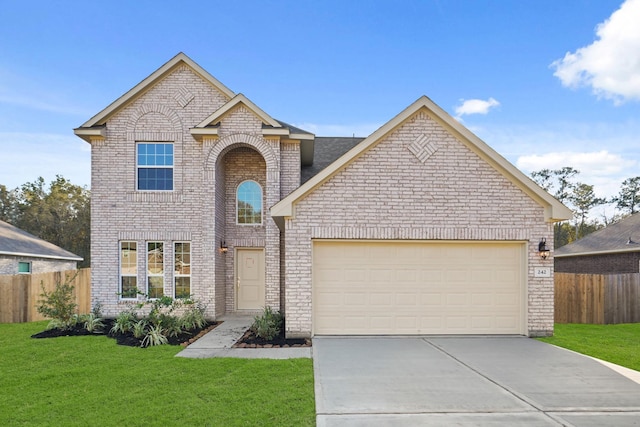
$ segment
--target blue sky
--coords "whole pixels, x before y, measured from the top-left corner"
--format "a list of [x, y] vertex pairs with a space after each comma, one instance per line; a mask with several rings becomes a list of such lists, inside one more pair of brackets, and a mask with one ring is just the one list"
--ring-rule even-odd
[[581, 171], [580, 180], [593, 186], [601, 197], [616, 194], [622, 179], [640, 175], [640, 25], [640, 0], [539, 0], [505, 1], [501, 0], [345, 1], [120, 1], [0, 1], [0, 184], [13, 188], [42, 176], [49, 182], [57, 173], [80, 185], [90, 185], [90, 147], [72, 131], [182, 50], [237, 94], [242, 93], [274, 117], [321, 135], [366, 136], [422, 95], [427, 95], [525, 173], [540, 169], [573, 166]]

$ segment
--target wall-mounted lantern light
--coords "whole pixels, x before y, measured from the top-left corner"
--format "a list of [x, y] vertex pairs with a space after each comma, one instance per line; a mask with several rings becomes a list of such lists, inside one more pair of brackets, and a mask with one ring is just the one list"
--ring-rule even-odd
[[227, 247], [226, 242], [221, 240], [220, 242], [220, 246], [219, 251], [222, 253], [227, 253], [228, 251], [228, 245]]
[[540, 257], [544, 260], [545, 259], [547, 259], [550, 254], [550, 251], [548, 247], [547, 249], [546, 242], [546, 238], [541, 238], [538, 248]]

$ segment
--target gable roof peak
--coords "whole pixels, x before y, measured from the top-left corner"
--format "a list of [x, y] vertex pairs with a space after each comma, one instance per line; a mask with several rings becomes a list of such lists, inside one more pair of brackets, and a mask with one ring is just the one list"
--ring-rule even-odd
[[104, 125], [107, 120], [114, 114], [119, 111], [128, 103], [175, 69], [179, 65], [183, 64], [187, 66], [206, 81], [230, 99], [236, 95], [228, 88], [184, 53], [180, 52], [143, 80], [90, 119], [73, 131], [79, 136], [85, 133], [86, 129]]
[[424, 94], [397, 115], [319, 173], [299, 187], [271, 208], [271, 215], [281, 228], [284, 223], [283, 218], [294, 216], [294, 205], [361, 155], [375, 145], [421, 110], [426, 109], [430, 117], [437, 121], [459, 140], [539, 204], [545, 208], [545, 220], [549, 222], [556, 222], [572, 218], [572, 212], [565, 206], [538, 185], [458, 121]]
[[239, 93], [217, 110], [198, 124], [195, 128], [204, 128], [218, 123], [222, 117], [234, 109], [240, 104], [242, 104], [247, 108], [262, 121], [264, 125], [270, 126], [274, 128], [281, 128], [282, 126], [280, 123], [251, 101], [243, 94]]

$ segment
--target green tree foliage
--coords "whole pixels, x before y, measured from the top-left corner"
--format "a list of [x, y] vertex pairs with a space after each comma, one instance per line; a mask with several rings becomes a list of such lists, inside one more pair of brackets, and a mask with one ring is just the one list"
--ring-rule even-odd
[[559, 248], [600, 228], [600, 224], [595, 220], [589, 220], [589, 212], [595, 207], [607, 203], [606, 199], [596, 197], [593, 190], [593, 186], [575, 181], [579, 171], [571, 167], [564, 167], [556, 170], [545, 169], [533, 172], [531, 176], [538, 184], [561, 202], [571, 208], [574, 213], [573, 219], [568, 222], [556, 223], [554, 227], [554, 247]]
[[544, 190], [552, 194], [557, 199], [563, 203], [567, 201], [571, 193], [573, 186], [572, 179], [579, 174], [579, 171], [571, 167], [565, 167], [556, 170], [544, 169], [532, 172], [531, 176]]
[[27, 183], [12, 191], [8, 191], [4, 185], [0, 185], [0, 219], [16, 226], [43, 239], [85, 258], [80, 267], [90, 266], [90, 192], [86, 188], [75, 185], [61, 176], [57, 176], [47, 187], [42, 176], [33, 182]]
[[573, 191], [569, 194], [568, 199], [572, 204], [574, 208], [575, 216], [576, 239], [579, 239], [598, 229], [598, 224], [594, 221], [587, 221], [588, 215], [591, 209], [602, 204], [606, 203], [606, 199], [596, 197], [593, 190], [593, 186], [582, 183], [577, 183], [571, 187]]
[[627, 214], [633, 214], [640, 211], [640, 176], [637, 177], [629, 178], [622, 182], [621, 188], [618, 196], [612, 197], [612, 202], [615, 203], [617, 208]]
[[10, 223], [14, 222], [16, 218], [17, 196], [17, 190], [8, 190], [5, 185], [0, 185], [0, 220]]

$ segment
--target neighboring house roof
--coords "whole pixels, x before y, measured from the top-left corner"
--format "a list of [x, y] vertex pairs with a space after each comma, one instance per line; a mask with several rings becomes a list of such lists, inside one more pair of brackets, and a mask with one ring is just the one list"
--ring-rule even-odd
[[579, 256], [612, 253], [633, 252], [640, 251], [640, 213], [636, 213], [604, 228], [590, 234], [580, 239], [555, 250], [554, 257], [560, 257]]
[[573, 216], [573, 212], [540, 187], [533, 181], [427, 97], [424, 95], [368, 137], [354, 147], [271, 208], [271, 215], [281, 228], [284, 217], [294, 217], [294, 206], [296, 202], [304, 197], [344, 168], [419, 111], [425, 109], [430, 116], [453, 134], [460, 141], [538, 203], [545, 208], [545, 218], [549, 223], [568, 219]]
[[317, 174], [355, 146], [366, 138], [359, 137], [315, 137], [313, 165], [303, 166], [301, 170], [301, 185]]
[[77, 261], [82, 261], [83, 258], [37, 237], [6, 222], [0, 221], [0, 255], [20, 256]]

